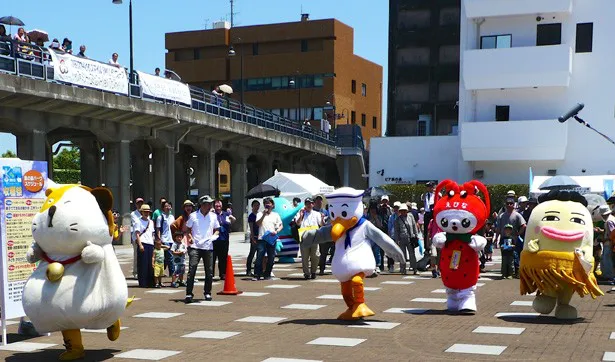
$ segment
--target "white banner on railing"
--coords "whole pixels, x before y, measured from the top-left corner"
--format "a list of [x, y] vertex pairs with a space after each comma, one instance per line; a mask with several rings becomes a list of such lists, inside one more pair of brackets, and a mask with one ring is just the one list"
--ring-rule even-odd
[[177, 81], [137, 71], [143, 94], [149, 96], [179, 102], [187, 105], [191, 105], [191, 97], [188, 85]]
[[85, 58], [77, 57], [69, 54], [56, 52], [49, 48], [54, 68], [54, 79], [60, 81], [68, 83], [115, 93], [126, 95], [128, 94], [128, 77], [124, 68], [120, 68], [96, 61]]

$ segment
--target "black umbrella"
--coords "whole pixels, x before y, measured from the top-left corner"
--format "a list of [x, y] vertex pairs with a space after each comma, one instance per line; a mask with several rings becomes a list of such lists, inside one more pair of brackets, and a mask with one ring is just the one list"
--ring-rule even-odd
[[540, 190], [567, 190], [574, 189], [580, 186], [575, 180], [568, 176], [562, 175], [558, 175], [548, 179], [542, 183], [539, 187]]
[[246, 195], [246, 199], [262, 198], [270, 196], [278, 197], [280, 193], [279, 189], [273, 186], [261, 183], [250, 190], [248, 192]]
[[18, 26], [24, 26], [25, 24], [19, 19], [15, 17], [11, 16], [3, 16], [5, 17], [0, 17], [0, 24], [10, 25], [13, 26], [13, 25]]

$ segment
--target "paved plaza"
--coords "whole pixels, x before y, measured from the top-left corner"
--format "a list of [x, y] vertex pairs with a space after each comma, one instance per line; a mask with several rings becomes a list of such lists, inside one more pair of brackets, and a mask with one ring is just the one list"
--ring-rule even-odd
[[[117, 254], [127, 277], [129, 292], [139, 298], [128, 308], [122, 321], [123, 329], [119, 341], [109, 342], [104, 331], [83, 331], [83, 338], [88, 360], [97, 361], [114, 358], [119, 361], [145, 360], [184, 361], [188, 360], [245, 361], [376, 361], [499, 360], [552, 360], [615, 361], [615, 293], [611, 286], [601, 285], [606, 295], [596, 300], [574, 297], [573, 305], [577, 306], [581, 319], [566, 324], [548, 316], [538, 316], [531, 308], [532, 296], [519, 296], [519, 280], [499, 280], [499, 262], [489, 263], [480, 280], [477, 294], [479, 311], [476, 316], [449, 315], [446, 311], [445, 295], [441, 281], [425, 273], [419, 276], [386, 273], [376, 278], [366, 280], [366, 303], [377, 315], [364, 321], [342, 322], [336, 320], [337, 315], [346, 309], [341, 297], [339, 283], [328, 274], [315, 280], [304, 281], [300, 263], [274, 265], [275, 280], [254, 282], [245, 277], [245, 259], [249, 246], [243, 243], [243, 234], [234, 234], [230, 243], [238, 290], [245, 292], [238, 296], [214, 296], [214, 302], [202, 302], [202, 280], [195, 288], [196, 304], [183, 304], [185, 289], [139, 289], [130, 275], [132, 260], [131, 247], [117, 247]], [[10, 344], [0, 348], [0, 358], [9, 361], [54, 361], [63, 349], [61, 334], [28, 339], [17, 335], [17, 323], [11, 322], [8, 326]], [[213, 292], [222, 290], [223, 284], [216, 281]], [[200, 269], [196, 277], [204, 278], [204, 272]]]

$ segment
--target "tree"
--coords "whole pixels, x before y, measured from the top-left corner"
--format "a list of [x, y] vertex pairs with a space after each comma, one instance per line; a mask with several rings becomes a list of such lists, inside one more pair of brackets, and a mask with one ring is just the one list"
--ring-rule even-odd
[[79, 148], [75, 147], [69, 148], [63, 148], [58, 154], [53, 157], [53, 165], [54, 169], [75, 170], [80, 170], [80, 152]]
[[54, 168], [53, 177], [55, 182], [62, 184], [76, 184], [80, 182], [81, 175], [80, 174], [81, 169], [80, 164], [80, 150], [76, 147], [72, 147], [70, 148], [63, 148], [58, 154], [53, 157], [53, 170]]
[[13, 151], [9, 150], [8, 150], [1, 155], [0, 156], [2, 158], [17, 158], [17, 156]]

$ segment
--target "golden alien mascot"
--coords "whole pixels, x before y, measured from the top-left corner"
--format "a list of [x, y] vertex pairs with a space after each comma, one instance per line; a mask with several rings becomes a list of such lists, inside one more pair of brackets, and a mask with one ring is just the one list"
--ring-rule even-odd
[[520, 289], [521, 295], [536, 293], [532, 308], [540, 314], [550, 314], [555, 308], [555, 317], [559, 319], [577, 319], [577, 310], [569, 304], [572, 297], [575, 292], [582, 297], [589, 294], [593, 298], [603, 295], [592, 272], [593, 262], [593, 227], [592, 218], [587, 208], [587, 200], [576, 191], [560, 191], [554, 190], [539, 197], [539, 204], [533, 209], [527, 225], [526, 237], [520, 263]]

